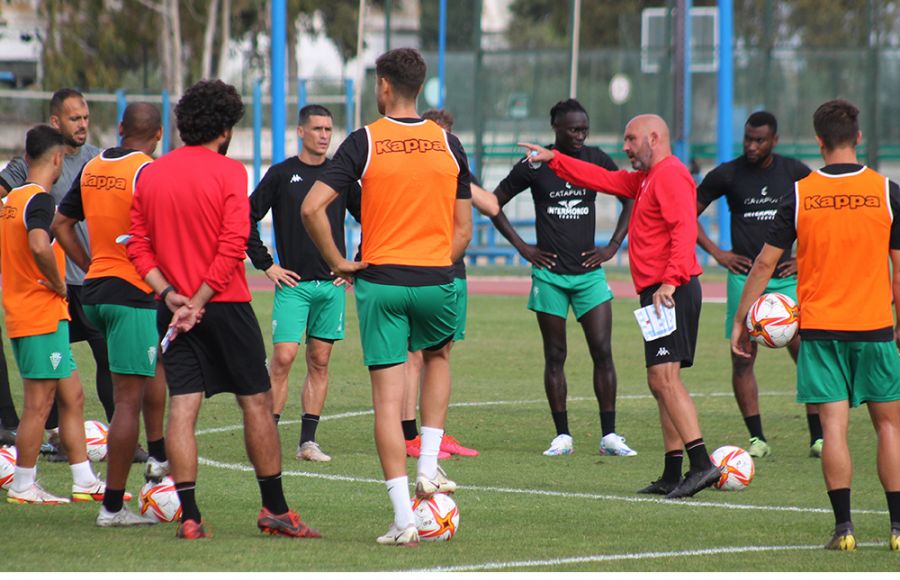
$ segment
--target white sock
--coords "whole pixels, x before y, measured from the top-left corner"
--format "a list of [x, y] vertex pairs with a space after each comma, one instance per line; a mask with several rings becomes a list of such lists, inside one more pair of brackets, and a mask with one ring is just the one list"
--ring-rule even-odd
[[442, 438], [444, 433], [443, 429], [422, 426], [421, 431], [421, 446], [420, 455], [417, 466], [417, 472], [428, 477], [432, 477], [437, 474], [438, 460], [438, 455]]
[[27, 468], [16, 466], [14, 472], [14, 478], [10, 488], [19, 494], [29, 489], [35, 482], [36, 478], [36, 466], [31, 468]]
[[93, 472], [89, 461], [85, 461], [77, 464], [70, 464], [74, 484], [82, 487], [86, 487], [90, 486], [96, 482], [99, 478]]
[[385, 482], [394, 511], [394, 523], [399, 529], [404, 529], [414, 524], [414, 518], [412, 510], [411, 499], [409, 491], [409, 483], [407, 475], [389, 480]]

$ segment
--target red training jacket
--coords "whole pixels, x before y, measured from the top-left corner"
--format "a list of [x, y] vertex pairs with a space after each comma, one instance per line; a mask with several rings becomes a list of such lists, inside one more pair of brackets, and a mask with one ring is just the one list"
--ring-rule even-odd
[[183, 146], [167, 154], [145, 167], [138, 177], [131, 208], [131, 238], [127, 245], [128, 255], [142, 277], [157, 266], [178, 293], [191, 297], [205, 281], [216, 292], [210, 302], [249, 302], [251, 298], [244, 269], [245, 252], [250, 229], [247, 172], [241, 163], [201, 146]]
[[696, 258], [695, 246], [697, 239], [697, 208], [695, 183], [686, 167], [675, 157], [670, 155], [655, 165], [649, 172], [637, 171], [609, 171], [592, 164], [578, 160], [557, 151], [548, 166], [560, 177], [578, 186], [635, 199], [628, 230], [630, 268], [635, 289], [639, 293], [657, 284], [664, 283], [678, 287], [688, 282], [691, 276], [699, 275], [703, 272]]

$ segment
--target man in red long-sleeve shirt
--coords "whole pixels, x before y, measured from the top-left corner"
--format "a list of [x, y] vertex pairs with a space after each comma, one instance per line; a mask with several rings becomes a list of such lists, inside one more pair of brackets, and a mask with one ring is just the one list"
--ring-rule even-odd
[[[713, 484], [719, 478], [719, 471], [711, 462], [703, 440], [694, 404], [680, 376], [680, 369], [692, 366], [702, 298], [698, 276], [702, 273], [694, 249], [697, 234], [695, 185], [687, 168], [672, 155], [667, 124], [657, 115], [639, 115], [630, 121], [625, 129], [623, 149], [636, 172], [610, 171], [539, 146], [525, 143], [533, 162], [545, 162], [560, 177], [578, 186], [635, 199], [629, 227], [629, 260], [634, 285], [640, 296], [642, 306], [653, 304], [657, 309], [674, 308], [677, 328], [673, 334], [644, 343], [649, 388], [657, 400], [666, 453], [664, 471], [661, 477], [638, 492], [664, 495], [671, 499], [691, 496]], [[690, 469], [683, 479], [680, 474], [684, 447], [690, 458]]]
[[166, 439], [171, 472], [183, 509], [177, 537], [191, 540], [209, 537], [196, 502], [197, 450], [194, 429], [203, 397], [222, 392], [235, 393], [243, 414], [246, 448], [258, 479], [263, 505], [256, 524], [264, 533], [294, 537], [320, 537], [319, 533], [304, 524], [297, 513], [288, 508], [282, 489], [280, 444], [272, 413], [272, 399], [261, 331], [252, 308], [243, 263], [250, 227], [246, 171], [240, 163], [225, 157], [234, 126], [244, 114], [242, 100], [233, 87], [217, 80], [198, 82], [186, 92], [175, 108], [178, 130], [185, 145], [160, 158], [140, 172], [133, 196], [128, 254], [138, 272], [160, 297], [157, 320], [158, 331], [171, 339], [169, 350], [163, 347], [163, 362], [171, 396]]

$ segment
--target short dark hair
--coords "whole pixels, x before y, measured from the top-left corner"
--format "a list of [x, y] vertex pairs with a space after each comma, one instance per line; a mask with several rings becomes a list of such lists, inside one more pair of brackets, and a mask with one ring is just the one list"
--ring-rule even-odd
[[569, 98], [571, 99], [562, 100], [558, 102], [551, 108], [550, 115], [551, 125], [555, 125], [559, 118], [571, 112], [583, 112], [587, 117], [587, 112], [577, 99]]
[[422, 118], [433, 121], [450, 132], [452, 132], [452, 128], [454, 121], [454, 115], [445, 109], [429, 109], [422, 114]]
[[851, 145], [855, 146], [859, 131], [859, 124], [858, 120], [859, 110], [856, 106], [844, 99], [835, 99], [821, 104], [813, 115], [813, 121], [815, 133], [822, 141], [826, 150], [833, 150], [837, 147]]
[[70, 98], [79, 98], [84, 99], [83, 94], [78, 90], [71, 88], [62, 88], [53, 93], [50, 102], [50, 115], [57, 115], [61, 112], [64, 102]]
[[39, 124], [28, 130], [26, 134], [26, 157], [30, 160], [39, 160], [49, 151], [55, 147], [60, 146], [64, 146], [65, 141], [61, 132], [49, 125], [43, 124]]
[[398, 48], [387, 52], [378, 57], [376, 61], [376, 75], [388, 81], [398, 95], [406, 99], [415, 100], [426, 76], [426, 64], [420, 53], [414, 48]]
[[767, 126], [771, 128], [773, 135], [777, 133], [777, 119], [773, 114], [767, 111], [758, 111], [751, 114], [747, 119], [745, 125], [756, 128]]
[[233, 86], [217, 80], [201, 80], [189, 88], [180, 99], [175, 108], [175, 113], [178, 131], [183, 142], [188, 145], [201, 145], [213, 141], [225, 131], [232, 128], [243, 117], [244, 109], [241, 97]]
[[333, 118], [331, 111], [322, 105], [314, 104], [310, 104], [301, 108], [299, 111], [298, 125], [304, 125], [310, 116], [323, 116]]

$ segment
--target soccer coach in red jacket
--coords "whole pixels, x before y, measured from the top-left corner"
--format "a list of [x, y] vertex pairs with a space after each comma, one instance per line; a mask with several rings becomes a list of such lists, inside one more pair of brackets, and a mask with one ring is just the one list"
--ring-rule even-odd
[[[623, 149], [636, 171], [610, 171], [533, 144], [523, 143], [534, 162], [545, 162], [560, 177], [575, 185], [611, 194], [633, 198], [635, 202], [629, 228], [629, 259], [633, 282], [643, 307], [652, 303], [657, 308], [674, 308], [677, 328], [673, 334], [644, 343], [649, 388], [657, 400], [666, 453], [663, 476], [638, 492], [664, 495], [671, 499], [691, 496], [713, 484], [719, 478], [719, 470], [711, 463], [701, 432], [695, 406], [680, 376], [680, 370], [693, 364], [702, 297], [698, 276], [702, 273], [695, 252], [697, 233], [695, 185], [689, 171], [671, 152], [669, 130], [664, 120], [657, 115], [639, 115], [631, 120], [625, 128]], [[686, 449], [690, 460], [690, 471], [681, 478], [682, 449]]]

